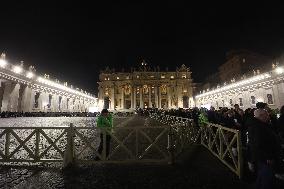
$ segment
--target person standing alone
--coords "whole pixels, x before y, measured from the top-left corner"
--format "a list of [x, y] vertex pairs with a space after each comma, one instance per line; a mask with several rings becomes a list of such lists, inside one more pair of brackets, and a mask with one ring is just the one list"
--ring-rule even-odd
[[[101, 133], [100, 134], [100, 144], [98, 149], [98, 153], [101, 155], [102, 155], [104, 144], [104, 132], [106, 136], [106, 150], [105, 148], [106, 154], [106, 158], [108, 157], [110, 148], [111, 135], [110, 134], [113, 130], [113, 119], [112, 114], [109, 113], [107, 109], [103, 109], [101, 112], [101, 115], [98, 117], [97, 122], [97, 127], [100, 128]], [[95, 160], [100, 160], [100, 158], [98, 157], [96, 157]], [[105, 129], [105, 133], [104, 131]]]

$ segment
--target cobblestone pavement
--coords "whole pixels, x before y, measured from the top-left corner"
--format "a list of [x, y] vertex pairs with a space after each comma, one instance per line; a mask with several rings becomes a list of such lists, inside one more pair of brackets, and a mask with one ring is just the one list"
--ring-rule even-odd
[[129, 165], [105, 164], [99, 164], [87, 167], [78, 167], [73, 169], [63, 171], [59, 169], [49, 168], [21, 168], [1, 167], [1, 188], [17, 188], [21, 189], [38, 188], [108, 188], [179, 188], [241, 188], [245, 188], [249, 185], [244, 184], [212, 155], [204, 148], [200, 146], [195, 146], [188, 150], [188, 154], [195, 154], [190, 156], [186, 155], [178, 159], [177, 165], [155, 164], [133, 164]]

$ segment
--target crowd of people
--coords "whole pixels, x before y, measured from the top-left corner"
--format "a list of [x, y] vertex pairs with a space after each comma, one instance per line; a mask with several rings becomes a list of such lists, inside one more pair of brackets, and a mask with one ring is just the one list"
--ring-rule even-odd
[[[9, 118], [26, 117], [98, 117], [100, 114], [100, 112], [40, 112], [18, 112], [2, 111], [4, 112], [0, 112], [0, 118]], [[123, 117], [127, 117], [133, 115], [133, 112], [109, 112], [111, 113], [115, 116]]]
[[89, 112], [40, 112], [18, 112], [2, 111], [4, 112], [0, 112], [0, 118], [9, 118], [26, 117], [95, 117], [100, 113], [98, 112], [93, 112], [95, 113]]
[[[246, 166], [256, 177], [257, 186], [265, 186], [262, 188], [270, 188], [275, 177], [275, 176], [283, 180], [284, 148], [284, 106], [279, 110], [271, 110], [266, 103], [258, 102], [255, 108], [249, 108], [245, 110], [241, 109], [238, 104], [234, 104], [234, 108], [219, 108], [217, 111], [213, 106], [208, 110], [204, 108], [182, 109], [183, 108], [177, 109], [166, 110], [154, 108], [142, 109], [137, 109], [136, 113], [141, 116], [149, 116], [150, 113], [157, 113], [161, 115], [168, 115], [193, 119], [192, 120], [195, 127], [201, 127], [206, 124], [211, 123], [234, 129], [239, 130], [241, 134], [241, 138], [244, 154], [243, 158], [246, 162]], [[0, 112], [0, 118], [19, 117], [58, 117], [62, 116], [67, 117], [97, 117], [97, 116], [101, 117], [100, 112], [90, 113], [92, 112], [9, 112]], [[113, 115], [123, 116], [127, 113], [116, 112]], [[133, 112], [128, 112], [129, 116], [133, 114]]]
[[[234, 108], [219, 108], [217, 111], [213, 106], [208, 110], [204, 108], [162, 110], [154, 109], [148, 109], [147, 112], [154, 112], [163, 115], [169, 115], [188, 118], [192, 119], [195, 127], [200, 127], [206, 124], [211, 123], [217, 124], [225, 127], [240, 130], [243, 149], [243, 158], [245, 161], [244, 168], [249, 171], [246, 176], [256, 179], [257, 188], [271, 188], [273, 181], [276, 177], [282, 180], [284, 179], [284, 122], [284, 106], [282, 106], [280, 110], [271, 110], [266, 103], [260, 102], [257, 103], [255, 108], [249, 108], [245, 110], [241, 109], [238, 104], [234, 104]], [[147, 114], [146, 111], [140, 110], [140, 113]]]

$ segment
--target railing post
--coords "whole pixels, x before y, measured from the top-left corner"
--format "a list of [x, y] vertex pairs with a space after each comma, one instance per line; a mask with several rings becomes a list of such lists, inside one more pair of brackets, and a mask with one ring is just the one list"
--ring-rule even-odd
[[237, 142], [238, 158], [238, 175], [240, 179], [242, 179], [243, 169], [243, 163], [242, 148], [241, 135], [241, 131], [238, 131], [237, 134]]
[[139, 140], [138, 136], [139, 138], [138, 128], [135, 128], [135, 132], [136, 136], [135, 139], [136, 137], [136, 157], [135, 155], [136, 159], [138, 159], [139, 148], [138, 144], [139, 146]]
[[173, 144], [173, 133], [172, 128], [173, 127], [169, 126], [168, 141], [168, 146], [167, 148], [170, 155], [170, 162], [168, 163], [173, 164], [175, 163], [175, 153], [174, 155], [175, 148]]
[[9, 156], [10, 152], [9, 154], [10, 142], [10, 132], [11, 134], [10, 129], [6, 129], [6, 133], [5, 146], [5, 156], [8, 161], [9, 158]]
[[35, 154], [35, 159], [33, 160], [38, 161], [39, 161], [39, 149], [40, 135], [39, 128], [36, 128], [35, 133], [36, 131], [36, 139]]
[[103, 160], [106, 160], [106, 131], [103, 127], [102, 131], [103, 129], [103, 149], [102, 156]]
[[219, 149], [220, 147], [219, 152], [220, 150], [219, 155], [222, 160], [223, 150], [223, 145], [224, 141], [222, 140], [224, 140], [222, 136], [223, 132], [221, 128], [220, 127], [219, 134]]
[[64, 153], [64, 160], [63, 164], [64, 168], [67, 167], [74, 165], [75, 161], [74, 160], [75, 155], [74, 154], [74, 137], [75, 135], [74, 130], [73, 123], [70, 123], [70, 127], [67, 130], [67, 140], [66, 149]]

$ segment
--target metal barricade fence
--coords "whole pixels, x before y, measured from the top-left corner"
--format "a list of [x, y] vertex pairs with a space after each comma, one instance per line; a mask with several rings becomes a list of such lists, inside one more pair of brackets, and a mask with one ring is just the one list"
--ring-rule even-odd
[[[167, 162], [171, 163], [171, 141], [169, 141], [170, 127], [152, 127], [148, 126], [140, 127], [119, 127], [114, 129], [115, 133], [108, 130], [95, 127], [74, 127], [72, 123], [69, 127], [0, 127], [0, 162], [4, 163], [19, 162], [41, 163], [46, 162], [64, 162], [65, 167], [69, 164], [76, 163], [117, 162], [115, 163], [124, 162]], [[103, 137], [103, 150], [101, 154], [98, 153], [98, 147], [100, 144], [100, 137], [101, 133]], [[107, 154], [107, 136], [111, 137], [111, 144], [109, 152]], [[96, 161], [94, 157], [98, 157], [101, 161]]]
[[[154, 113], [149, 116], [165, 125], [161, 126], [127, 127], [121, 127], [115, 128], [115, 133], [110, 131], [95, 127], [74, 127], [72, 123], [69, 127], [0, 127], [0, 162], [30, 162], [34, 163], [43, 162], [64, 162], [64, 165], [75, 163], [95, 163], [94, 156], [98, 157], [101, 162], [167, 162], [174, 163], [176, 157], [188, 144], [197, 143], [203, 145], [217, 157], [236, 174], [241, 177], [242, 152], [241, 149], [240, 132], [236, 130], [223, 127], [219, 125], [212, 124], [202, 127], [194, 127], [191, 119], [166, 115], [159, 115]], [[103, 150], [100, 155], [97, 150], [100, 143], [100, 139], [101, 133], [103, 138]], [[111, 137], [112, 143], [108, 154], [107, 152], [107, 137]]]
[[172, 150], [173, 156], [177, 156], [184, 148], [186, 145], [194, 143], [203, 145], [205, 147], [233, 172], [241, 179], [242, 173], [242, 155], [241, 136], [240, 131], [233, 129], [227, 128], [220, 125], [214, 124], [209, 124], [205, 126], [201, 127], [194, 127], [192, 119], [170, 116], [169, 115], [162, 117], [156, 115], [152, 118], [158, 118], [157, 120], [164, 124], [169, 125], [172, 137], [172, 148], [176, 150]]

